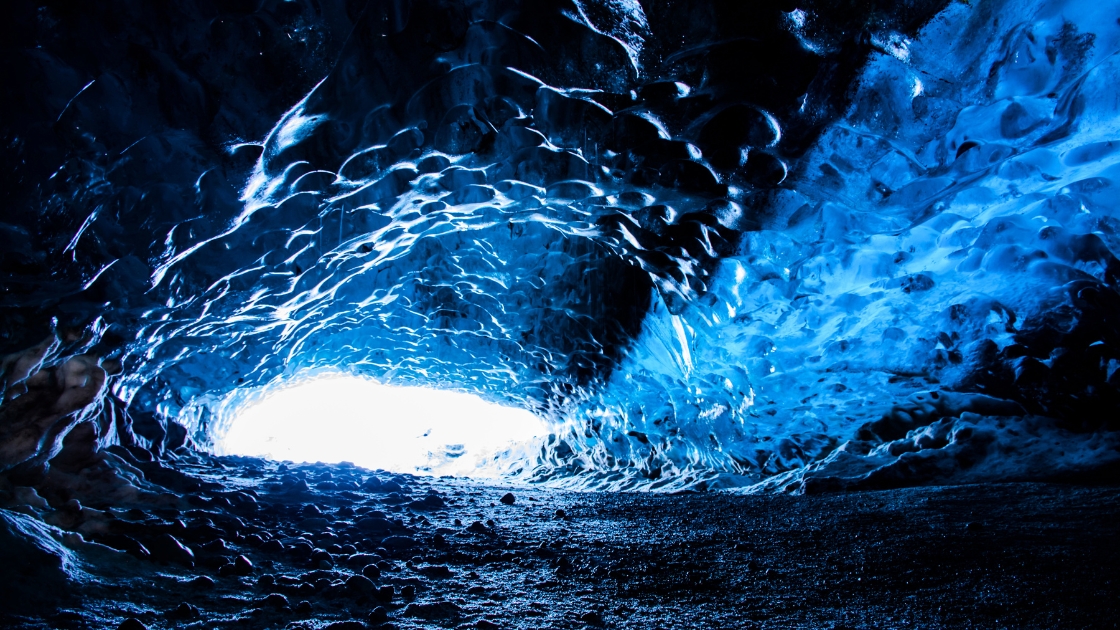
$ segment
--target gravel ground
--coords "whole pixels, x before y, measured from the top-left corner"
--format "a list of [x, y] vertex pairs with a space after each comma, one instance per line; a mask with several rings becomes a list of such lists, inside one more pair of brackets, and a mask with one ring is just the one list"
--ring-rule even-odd
[[184, 495], [192, 509], [129, 510], [100, 505], [108, 523], [85, 537], [126, 552], [101, 554], [87, 567], [91, 574], [61, 595], [60, 606], [0, 619], [13, 628], [534, 628], [1120, 628], [1120, 493], [1116, 488], [1037, 484], [975, 485], [805, 496], [567, 492], [539, 487], [505, 487], [461, 479], [412, 477], [340, 465], [285, 466], [247, 458], [215, 458], [179, 470], [201, 481], [203, 490]]

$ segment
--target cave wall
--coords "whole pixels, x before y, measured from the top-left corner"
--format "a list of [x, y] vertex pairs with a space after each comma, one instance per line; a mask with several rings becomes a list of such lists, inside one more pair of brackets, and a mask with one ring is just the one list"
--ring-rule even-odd
[[748, 487], [796, 491], [978, 479], [1093, 477], [1116, 462], [1116, 248], [1112, 181], [1117, 27], [1107, 8], [1075, 3], [894, 4], [583, 1], [513, 2], [308, 2], [176, 3], [18, 3], [5, 27], [3, 77], [15, 95], [3, 103], [4, 191], [0, 344], [6, 354], [4, 403], [6, 470], [39, 481], [71, 434], [73, 449], [112, 449], [134, 467], [208, 445], [249, 392], [313, 370], [341, 369], [391, 382], [461, 389], [541, 413], [557, 427], [535, 461], [510, 464], [529, 479], [595, 487]]

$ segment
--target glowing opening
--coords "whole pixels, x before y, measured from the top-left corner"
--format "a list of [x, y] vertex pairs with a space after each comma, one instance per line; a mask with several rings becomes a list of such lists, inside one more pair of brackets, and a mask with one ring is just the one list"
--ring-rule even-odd
[[469, 394], [424, 388], [388, 386], [369, 379], [332, 374], [271, 391], [235, 412], [227, 431], [216, 440], [219, 452], [278, 460], [333, 463], [348, 461], [360, 466], [403, 473], [487, 477], [498, 476], [509, 464], [523, 459], [539, 449], [539, 440], [549, 432], [544, 420], [525, 410], [498, 405]]

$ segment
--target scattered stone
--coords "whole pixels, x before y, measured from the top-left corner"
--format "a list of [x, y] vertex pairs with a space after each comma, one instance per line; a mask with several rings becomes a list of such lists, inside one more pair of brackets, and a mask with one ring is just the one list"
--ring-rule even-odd
[[270, 588], [274, 586], [276, 582], [276, 578], [271, 574], [264, 574], [259, 576], [256, 584], [258, 588], [262, 589], [266, 589]]
[[135, 618], [126, 619], [118, 625], [117, 630], [147, 630], [147, 626], [139, 620]]
[[603, 624], [603, 618], [600, 612], [594, 611], [590, 611], [580, 616], [580, 620], [590, 625], [594, 625], [598, 626]]
[[381, 587], [376, 591], [375, 596], [378, 599], [383, 602], [391, 602], [395, 595], [394, 586], [386, 585]]
[[331, 553], [321, 548], [317, 548], [312, 551], [310, 558], [311, 562], [315, 565], [320, 565], [325, 561], [328, 565], [326, 570], [334, 566], [334, 558]]
[[407, 584], [401, 588], [401, 596], [407, 599], [411, 599], [415, 597], [416, 591], [415, 586], [411, 584]]
[[980, 531], [984, 528], [982, 524], [978, 522], [970, 522], [966, 524], [965, 529], [970, 532], [975, 532]]
[[199, 614], [199, 609], [191, 604], [185, 602], [180, 604], [180, 605], [168, 614], [170, 617], [180, 619], [191, 619], [197, 617]]
[[302, 531], [321, 532], [325, 530], [329, 524], [327, 519], [320, 517], [314, 517], [301, 520], [297, 525]]
[[375, 588], [375, 586], [371, 579], [362, 575], [354, 575], [346, 580], [345, 586], [352, 593], [360, 595], [366, 595], [372, 593]]
[[366, 628], [365, 624], [354, 620], [349, 620], [345, 621], [337, 621], [324, 626], [323, 630], [365, 630]]
[[508, 492], [500, 498], [500, 502], [506, 505], [514, 505], [516, 501], [516, 496], [512, 493]]
[[439, 496], [435, 494], [428, 494], [423, 498], [409, 503], [408, 507], [414, 510], [423, 511], [432, 511], [446, 507], [446, 502]]
[[557, 509], [555, 512], [556, 517], [561, 519], [566, 517], [567, 515], [564, 509]]
[[388, 550], [396, 552], [409, 550], [416, 546], [416, 541], [412, 538], [407, 536], [393, 535], [382, 540], [381, 545]]
[[260, 546], [260, 550], [269, 553], [278, 553], [283, 551], [285, 547], [279, 540], [272, 540], [266, 541]]
[[269, 595], [262, 600], [262, 605], [265, 606], [280, 609], [289, 606], [289, 600], [282, 594], [274, 593]]
[[376, 554], [366, 553], [353, 553], [346, 559], [346, 563], [351, 566], [361, 567], [375, 562], [381, 560], [381, 557]]
[[369, 564], [362, 569], [361, 572], [362, 575], [371, 580], [376, 580], [380, 579], [381, 575], [381, 569], [377, 565], [373, 564]]
[[382, 606], [377, 606], [369, 614], [368, 618], [371, 623], [383, 623], [388, 620], [389, 617], [387, 609]]
[[479, 630], [494, 630], [500, 628], [499, 625], [489, 620], [484, 619], [480, 619], [475, 623], [475, 628]]
[[214, 580], [207, 576], [198, 576], [186, 583], [193, 588], [206, 589], [213, 588], [215, 584]]
[[294, 612], [300, 615], [310, 615], [312, 611], [312, 606], [310, 602], [306, 600], [302, 600], [295, 606]]
[[451, 602], [443, 601], [437, 602], [411, 603], [404, 609], [403, 614], [406, 616], [418, 618], [426, 620], [441, 620], [458, 618], [461, 614], [460, 608]]
[[173, 536], [165, 533], [158, 536], [151, 540], [149, 547], [153, 559], [163, 562], [180, 564], [189, 567], [194, 567], [195, 554]]
[[428, 578], [440, 579], [452, 577], [454, 573], [451, 569], [444, 565], [430, 565], [428, 566], [420, 567], [416, 570]]

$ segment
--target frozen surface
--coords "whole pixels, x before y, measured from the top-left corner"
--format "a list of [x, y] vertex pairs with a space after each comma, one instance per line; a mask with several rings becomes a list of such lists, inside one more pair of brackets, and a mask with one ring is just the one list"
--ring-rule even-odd
[[[1098, 477], [1116, 471], [1120, 360], [1117, 162], [1120, 158], [1118, 5], [1106, 2], [901, 3], [887, 12], [863, 12], [822, 3], [783, 3], [590, 1], [321, 3], [158, 7], [120, 1], [108, 12], [47, 7], [14, 10], [5, 44], [4, 83], [25, 86], [4, 108], [4, 208], [0, 223], [0, 339], [6, 352], [4, 415], [22, 414], [31, 431], [5, 437], [3, 470], [45, 463], [79, 419], [130, 427], [156, 452], [194, 442], [208, 448], [252, 393], [322, 368], [390, 382], [463, 391], [531, 411], [550, 424], [552, 434], [538, 454], [506, 462], [527, 479], [598, 488], [746, 487], [789, 491], [980, 480]], [[75, 379], [61, 395], [53, 385], [68, 374]]]

